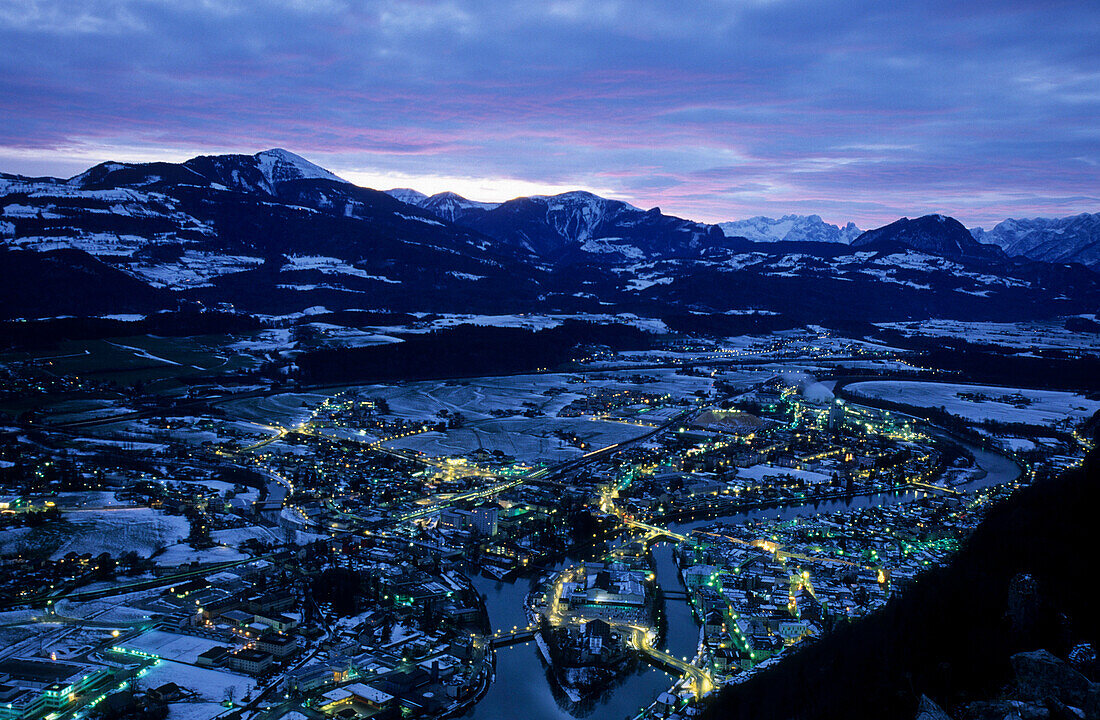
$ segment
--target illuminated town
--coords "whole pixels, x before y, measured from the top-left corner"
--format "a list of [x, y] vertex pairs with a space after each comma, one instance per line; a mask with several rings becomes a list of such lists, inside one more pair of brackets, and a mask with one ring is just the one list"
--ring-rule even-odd
[[0, 0], [0, 720], [1100, 720], [1100, 615], [1092, 586], [1100, 484], [1100, 0], [547, 0]]
[[1041, 477], [1077, 463], [1090, 444], [1069, 423], [1045, 421], [1046, 406], [1082, 413], [1098, 401], [1060, 394], [958, 392], [953, 418], [992, 403], [1022, 409], [1016, 436], [991, 437], [981, 422], [934, 423], [914, 407], [876, 401], [877, 377], [927, 375], [911, 353], [826, 334], [797, 333], [745, 339], [737, 345], [673, 342], [655, 353], [600, 353], [573, 361], [567, 370], [522, 375], [225, 394], [192, 383], [186, 400], [166, 409], [135, 395], [110, 405], [92, 398], [103, 387], [72, 376], [59, 388], [37, 361], [8, 365], [7, 396], [37, 407], [9, 420], [3, 438], [4, 659], [5, 717], [20, 720], [108, 716], [127, 707], [191, 718], [482, 717], [524, 672], [566, 710], [609, 705], [636, 718], [692, 716], [722, 687], [743, 681], [801, 647], [881, 607], [927, 568], [949, 560], [993, 503]]

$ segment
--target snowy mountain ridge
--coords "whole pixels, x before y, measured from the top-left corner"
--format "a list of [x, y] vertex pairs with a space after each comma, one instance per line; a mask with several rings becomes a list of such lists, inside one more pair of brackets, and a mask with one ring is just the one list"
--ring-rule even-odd
[[408, 311], [530, 311], [535, 307], [600, 313], [612, 306], [651, 312], [720, 312], [747, 306], [814, 320], [827, 311], [839, 322], [855, 318], [1016, 316], [1085, 312], [1100, 298], [1100, 276], [1082, 267], [1009, 257], [995, 245], [981, 244], [956, 220], [942, 215], [900, 220], [844, 242], [855, 226], [833, 227], [815, 216], [744, 220], [762, 241], [725, 233], [721, 227], [671, 216], [586, 192], [516, 198], [503, 203], [479, 203], [448, 192], [429, 197], [408, 189], [385, 193], [354, 185], [284, 150], [247, 155], [200, 156], [182, 163], [103, 163], [69, 180], [0, 175], [0, 307], [8, 317], [43, 317], [83, 313], [143, 313], [190, 303], [271, 314], [322, 306], [332, 309], [384, 308]]
[[815, 214], [806, 216], [791, 214], [777, 219], [763, 216], [758, 216], [741, 220], [718, 223], [727, 237], [741, 237], [758, 242], [795, 241], [833, 242], [849, 244], [863, 232], [853, 223], [849, 222], [843, 228], [823, 221], [821, 217]]
[[162, 162], [140, 163], [103, 162], [65, 181], [69, 186], [85, 190], [122, 187], [147, 188], [163, 185], [175, 186], [192, 185], [244, 192], [259, 192], [276, 196], [281, 186], [298, 181], [325, 181], [352, 188], [351, 183], [289, 151], [276, 148], [249, 155], [233, 155], [199, 156], [178, 164]]
[[977, 241], [999, 245], [1009, 256], [1022, 256], [1034, 260], [1059, 263], [1070, 262], [1079, 262], [1095, 270], [1100, 270], [1100, 213], [1082, 213], [1077, 215], [1059, 218], [1006, 219], [988, 231], [980, 227], [973, 228], [969, 231]]
[[467, 199], [453, 192], [447, 191], [425, 198], [418, 206], [450, 222], [455, 222], [459, 217], [472, 210], [491, 210], [499, 206], [499, 204], [473, 201]]

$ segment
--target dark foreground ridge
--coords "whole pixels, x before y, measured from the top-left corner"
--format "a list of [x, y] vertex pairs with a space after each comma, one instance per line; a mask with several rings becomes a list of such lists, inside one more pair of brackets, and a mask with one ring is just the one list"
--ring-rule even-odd
[[[1013, 680], [1012, 654], [1044, 648], [1063, 658], [1078, 643], [1098, 643], [1100, 631], [1093, 594], [1084, 590], [1082, 577], [1097, 539], [1095, 514], [1100, 498], [1100, 452], [1092, 450], [1082, 466], [1018, 492], [993, 509], [950, 564], [924, 573], [910, 588], [894, 597], [882, 611], [845, 626], [742, 684], [726, 690], [709, 709], [708, 720], [915, 718], [923, 694], [950, 711], [963, 703], [991, 697]], [[1034, 593], [1021, 592], [1020, 585], [1037, 588]], [[1034, 582], [1020, 582], [1028, 574]]]

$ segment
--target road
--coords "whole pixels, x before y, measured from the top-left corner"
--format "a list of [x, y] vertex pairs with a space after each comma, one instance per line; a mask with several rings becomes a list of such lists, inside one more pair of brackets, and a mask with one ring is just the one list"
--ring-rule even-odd
[[443, 502], [430, 505], [397, 518], [390, 524], [395, 525], [428, 516], [446, 508], [465, 501], [486, 498], [530, 482], [539, 481], [550, 481], [554, 478], [579, 469], [587, 464], [598, 461], [613, 453], [649, 439], [661, 432], [679, 423], [696, 408], [692, 407], [676, 415], [665, 423], [638, 437], [589, 452], [578, 458], [567, 460], [552, 467], [535, 470], [515, 478], [510, 478], [496, 484], [462, 493], [449, 498]]
[[260, 560], [270, 559], [270, 554], [210, 565], [171, 574], [148, 580], [143, 580], [113, 585], [104, 589], [80, 592], [68, 592], [64, 589], [27, 598], [11, 599], [0, 601], [0, 610], [23, 606], [32, 606], [43, 603], [51, 604], [63, 599], [79, 602], [97, 599], [169, 585], [182, 580], [215, 574], [223, 570]]
[[649, 629], [632, 625], [622, 625], [618, 627], [630, 630], [631, 638], [631, 644], [638, 650], [660, 665], [674, 669], [684, 678], [688, 678], [691, 684], [691, 688], [697, 698], [707, 694], [715, 688], [713, 680], [708, 671], [656, 648], [652, 645]]

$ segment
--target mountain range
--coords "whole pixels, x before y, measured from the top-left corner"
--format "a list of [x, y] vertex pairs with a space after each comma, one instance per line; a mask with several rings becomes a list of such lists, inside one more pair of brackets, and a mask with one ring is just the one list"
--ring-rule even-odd
[[1063, 218], [1006, 219], [987, 232], [979, 227], [972, 230], [973, 237], [979, 242], [997, 244], [1009, 254], [1046, 262], [1078, 262], [1100, 272], [1100, 213], [1084, 213]]
[[[1063, 218], [1007, 219], [988, 231], [978, 227], [966, 231], [968, 238], [957, 232], [963, 226], [953, 219], [938, 215], [925, 216], [950, 220], [950, 230], [956, 237], [949, 244], [980, 254], [995, 252], [977, 245], [998, 246], [1010, 257], [1022, 257], [1052, 263], [1080, 263], [1100, 272], [1100, 214], [1084, 214]], [[856, 240], [866, 234], [852, 222], [839, 226], [824, 221], [819, 215], [791, 215], [774, 218], [760, 216], [716, 224], [725, 236], [761, 242], [824, 242], [854, 245]], [[513, 208], [522, 200], [545, 203], [551, 199], [543, 197], [521, 198], [505, 203], [486, 203], [469, 200], [449, 191], [430, 196], [411, 189], [401, 188], [385, 191], [395, 198], [423, 209], [443, 219], [470, 226], [490, 223], [494, 211], [503, 205]], [[606, 207], [622, 206], [636, 211], [632, 206], [581, 192], [556, 195], [559, 211], [574, 199], [573, 207], [586, 206], [582, 212], [590, 217], [605, 217]], [[584, 242], [594, 229], [581, 220], [574, 228], [550, 221], [560, 227], [559, 236]], [[891, 231], [901, 231], [906, 225], [891, 224]], [[926, 237], [926, 243], [940, 233], [936, 231]], [[906, 232], [917, 232], [917, 226], [909, 226]], [[599, 245], [589, 245], [594, 251]]]
[[827, 223], [818, 215], [801, 216], [797, 215], [787, 215], [777, 219], [759, 216], [743, 220], [718, 223], [727, 236], [743, 237], [751, 240], [763, 242], [786, 241], [805, 241], [850, 243], [863, 232], [853, 223], [849, 222], [843, 227]]
[[[787, 323], [931, 318], [1015, 319], [1096, 311], [1100, 276], [1067, 257], [1033, 257], [1053, 252], [1034, 236], [1059, 232], [1074, 238], [1087, 236], [1087, 225], [1006, 221], [989, 232], [970, 232], [954, 219], [939, 215], [905, 219], [862, 233], [850, 223], [842, 229], [816, 216], [765, 218], [711, 225], [579, 191], [480, 204], [451, 193], [429, 196], [405, 188], [386, 192], [356, 186], [284, 149], [252, 155], [200, 156], [182, 163], [102, 163], [70, 179], [0, 175], [0, 315], [7, 318], [146, 313], [185, 307], [221, 308], [262, 315], [293, 314], [315, 306], [411, 312], [528, 313], [635, 313], [644, 316], [782, 318]], [[1013, 234], [1006, 222], [1033, 223]]]

